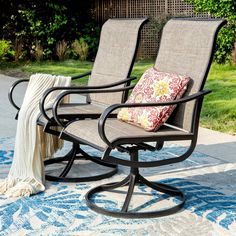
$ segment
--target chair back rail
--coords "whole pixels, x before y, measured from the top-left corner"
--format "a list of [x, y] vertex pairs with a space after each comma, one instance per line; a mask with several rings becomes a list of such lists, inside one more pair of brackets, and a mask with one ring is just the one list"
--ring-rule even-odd
[[[160, 46], [157, 58], [154, 66], [161, 71], [177, 73], [183, 75], [187, 75], [191, 77], [191, 81], [185, 94], [190, 95], [203, 89], [211, 64], [216, 43], [216, 37], [219, 29], [227, 22], [221, 19], [183, 18], [175, 18], [168, 21], [163, 30]], [[189, 103], [178, 106], [168, 120], [168, 123], [191, 132], [193, 132], [195, 127], [193, 127], [193, 120], [196, 101], [195, 103], [194, 101]]]
[[[88, 85], [93, 86], [112, 83], [118, 81], [122, 80], [130, 76], [134, 62], [138, 47], [138, 44], [140, 36], [140, 32], [143, 25], [148, 19], [133, 19], [110, 19], [104, 23], [101, 33], [98, 51], [96, 57], [91, 75], [89, 81]], [[124, 95], [122, 92], [115, 94], [91, 94], [90, 98], [92, 102], [94, 101], [108, 105], [123, 102], [127, 98], [127, 94]], [[125, 84], [116, 87], [121, 87]]]

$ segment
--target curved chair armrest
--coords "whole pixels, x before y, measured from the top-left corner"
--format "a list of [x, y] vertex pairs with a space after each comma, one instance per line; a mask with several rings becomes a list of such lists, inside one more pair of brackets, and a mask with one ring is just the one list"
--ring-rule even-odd
[[111, 113], [115, 110], [120, 108], [127, 107], [140, 107], [159, 106], [164, 106], [175, 105], [184, 103], [189, 102], [193, 100], [197, 100], [204, 96], [205, 95], [211, 93], [211, 90], [204, 90], [199, 92], [183, 98], [172, 101], [167, 102], [149, 103], [129, 103], [115, 104], [106, 108], [104, 112], [101, 115], [99, 119], [98, 126], [98, 128], [99, 134], [101, 138], [110, 148], [114, 148], [113, 146], [108, 139], [105, 133], [105, 123], [110, 114]]
[[[20, 107], [16, 105], [16, 104], [13, 98], [13, 94], [14, 90], [18, 84], [22, 83], [23, 82], [29, 82], [29, 80], [27, 79], [21, 79], [19, 80], [18, 80], [12, 84], [8, 93], [8, 98], [13, 107], [17, 109], [19, 112], [20, 108]], [[91, 74], [91, 71], [78, 75], [72, 77], [72, 80], [78, 79], [82, 78]]]
[[80, 90], [73, 90], [62, 92], [56, 99], [53, 105], [52, 110], [54, 120], [58, 123], [57, 124], [63, 128], [64, 128], [67, 126], [61, 122], [57, 112], [58, 108], [59, 105], [62, 99], [66, 96], [72, 94], [79, 94], [96, 93], [112, 93], [126, 91], [134, 88], [135, 85], [131, 85], [126, 87], [113, 89], [90, 89], [84, 90], [86, 89]]
[[[86, 90], [85, 94], [86, 92], [86, 94], [90, 93], [87, 91], [90, 89], [104, 89], [114, 87], [123, 84], [131, 82], [131, 81], [136, 79], [136, 77], [132, 77], [121, 80], [117, 82], [104, 85], [96, 86], [81, 86], [63, 87], [53, 87], [45, 91], [40, 101], [40, 110], [44, 117], [49, 121], [51, 120], [46, 113], [45, 108], [45, 102], [47, 97], [51, 92], [61, 90], [69, 91], [73, 91], [78, 90], [78, 93], [81, 93], [80, 90]], [[74, 91], [73, 94], [75, 94]], [[70, 94], [69, 92], [68, 96]]]
[[18, 80], [14, 82], [10, 88], [9, 92], [8, 93], [8, 98], [13, 107], [17, 109], [19, 112], [20, 108], [20, 107], [16, 105], [16, 104], [13, 98], [13, 93], [17, 85], [24, 82], [29, 82], [29, 80], [27, 79], [20, 79], [22, 80]]
[[[20, 110], [20, 107], [17, 106], [13, 98], [13, 94], [14, 90], [18, 84], [22, 83], [23, 82], [29, 82], [29, 79], [21, 79], [16, 81], [15, 81], [10, 88], [9, 93], [8, 91], [8, 96], [9, 100], [13, 107], [14, 107], [18, 110]], [[78, 75], [72, 77], [72, 80], [79, 79], [91, 74], [91, 71]]]

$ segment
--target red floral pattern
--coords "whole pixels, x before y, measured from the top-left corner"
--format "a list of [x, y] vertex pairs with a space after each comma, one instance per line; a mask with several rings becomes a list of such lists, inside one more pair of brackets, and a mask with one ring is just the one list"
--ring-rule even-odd
[[[131, 94], [126, 103], [144, 103], [161, 102], [172, 101], [181, 98], [187, 88], [187, 84], [190, 79], [188, 76], [184, 76], [178, 75], [174, 73], [169, 73], [157, 71], [154, 67], [146, 71], [141, 78], [134, 88]], [[177, 105], [172, 106], [146, 107], [126, 108], [122, 108], [119, 112], [117, 116], [119, 120], [130, 123], [143, 128], [147, 131], [156, 131], [169, 117]]]

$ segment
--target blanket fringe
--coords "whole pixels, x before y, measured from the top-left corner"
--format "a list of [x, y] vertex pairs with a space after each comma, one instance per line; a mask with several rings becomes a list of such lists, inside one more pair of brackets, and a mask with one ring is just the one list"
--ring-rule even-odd
[[0, 180], [0, 194], [4, 194], [8, 197], [26, 197], [37, 193], [45, 190], [45, 189], [44, 185], [40, 183], [36, 180], [33, 178], [28, 178], [24, 180], [16, 179], [8, 179]]
[[6, 193], [8, 189], [12, 188], [15, 184], [15, 180], [4, 179], [0, 179], [0, 194], [4, 194]]

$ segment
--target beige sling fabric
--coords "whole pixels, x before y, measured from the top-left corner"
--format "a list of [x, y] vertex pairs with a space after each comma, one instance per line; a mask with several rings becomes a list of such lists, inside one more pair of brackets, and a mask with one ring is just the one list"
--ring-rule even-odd
[[[70, 86], [71, 77], [56, 76], [44, 74], [36, 74], [31, 76], [19, 114], [18, 121], [13, 162], [7, 179], [0, 181], [0, 194], [4, 194], [9, 197], [28, 196], [45, 190], [44, 183], [44, 171], [43, 160], [46, 154], [50, 156], [60, 147], [60, 143], [51, 136], [42, 133], [36, 122], [40, 113], [39, 106], [39, 102], [45, 90], [54, 86]], [[46, 107], [51, 106], [58, 93], [53, 93], [46, 99]]]
[[[223, 20], [218, 19], [217, 20], [201, 19], [196, 20], [194, 18], [187, 20], [180, 19], [173, 19], [168, 21], [163, 30], [160, 46], [155, 64], [155, 67], [162, 71], [183, 75], [187, 75], [192, 79], [188, 85], [188, 89], [185, 95], [190, 95], [199, 91], [205, 82], [208, 67], [211, 62], [211, 57], [215, 34]], [[171, 124], [192, 132], [192, 121], [194, 114], [195, 100], [186, 104], [179, 105], [167, 122]]]
[[[131, 67], [136, 51], [136, 49], [140, 27], [146, 19], [140, 18], [142, 19], [110, 19], [104, 23], [101, 34], [98, 51], [96, 57], [93, 67], [92, 73], [88, 83], [89, 86], [103, 85], [116, 82], [127, 78], [130, 74]], [[122, 92], [120, 93], [107, 93], [103, 94], [101, 93], [89, 94], [92, 102], [98, 102], [107, 105], [121, 102]], [[123, 87], [126, 85], [122, 84], [122, 85], [116, 87]]]

